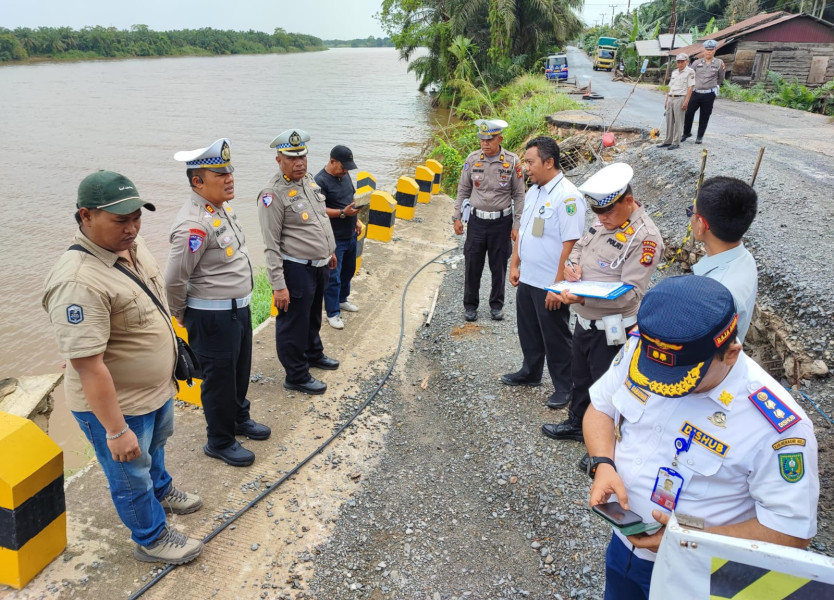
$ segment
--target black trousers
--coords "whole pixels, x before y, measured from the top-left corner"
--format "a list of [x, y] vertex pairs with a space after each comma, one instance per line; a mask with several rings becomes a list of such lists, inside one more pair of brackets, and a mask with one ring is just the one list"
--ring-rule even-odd
[[520, 374], [528, 380], [541, 380], [545, 360], [556, 393], [568, 393], [571, 389], [571, 351], [572, 341], [569, 329], [569, 307], [564, 305], [552, 311], [546, 309], [545, 304], [546, 290], [531, 286], [524, 283], [519, 283], [516, 300], [517, 322], [519, 339], [524, 359]]
[[571, 373], [573, 384], [573, 396], [569, 409], [570, 414], [582, 421], [590, 402], [589, 389], [609, 368], [613, 359], [623, 345], [615, 345], [611, 346], [607, 344], [605, 331], [595, 329], [586, 330], [577, 322], [573, 334], [573, 341], [571, 361]]
[[197, 356], [202, 372], [201, 398], [207, 425], [207, 437], [209, 446], [219, 449], [227, 447], [235, 442], [235, 425], [249, 420], [250, 404], [246, 397], [249, 385], [252, 354], [252, 332], [250, 311], [248, 307], [216, 311], [187, 308], [184, 318], [189, 344]]
[[700, 109], [699, 121], [697, 138], [702, 138], [706, 130], [713, 109], [713, 105], [716, 97], [715, 92], [705, 93], [692, 92], [685, 115], [684, 122], [684, 135], [690, 136], [695, 112]]
[[464, 309], [477, 309], [479, 305], [479, 290], [486, 257], [487, 256], [491, 273], [491, 287], [489, 299], [490, 309], [503, 309], [505, 297], [505, 286], [508, 262], [512, 252], [511, 234], [513, 221], [513, 214], [494, 220], [480, 219], [473, 214], [469, 220], [464, 248], [465, 266]]
[[323, 345], [320, 337], [323, 297], [329, 278], [329, 266], [315, 267], [284, 260], [284, 276], [290, 296], [290, 301], [287, 311], [279, 311], [275, 322], [275, 334], [277, 355], [286, 373], [286, 380], [291, 383], [304, 383], [310, 379], [309, 362], [319, 360], [323, 355]]

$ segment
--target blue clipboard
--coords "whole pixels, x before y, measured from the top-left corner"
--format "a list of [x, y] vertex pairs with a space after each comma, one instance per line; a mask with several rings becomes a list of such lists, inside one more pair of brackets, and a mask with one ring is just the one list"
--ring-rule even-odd
[[[546, 290], [559, 293], [563, 290], [567, 289], [573, 294], [579, 296], [610, 300], [616, 299], [630, 290], [634, 287], [632, 284], [627, 284], [620, 282], [618, 286], [614, 287], [611, 282], [584, 282], [586, 281], [572, 282], [562, 281], [547, 287]], [[611, 288], [610, 291], [603, 292], [596, 289], [582, 289], [587, 288], [599, 287], [601, 284]]]

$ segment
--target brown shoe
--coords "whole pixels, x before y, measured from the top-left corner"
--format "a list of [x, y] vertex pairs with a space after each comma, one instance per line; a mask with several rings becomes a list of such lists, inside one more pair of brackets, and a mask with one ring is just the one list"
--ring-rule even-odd
[[191, 561], [201, 554], [204, 544], [199, 540], [187, 537], [186, 535], [166, 526], [161, 536], [149, 546], [136, 545], [134, 549], [134, 556], [137, 560], [145, 562], [158, 562], [177, 565], [186, 563]]

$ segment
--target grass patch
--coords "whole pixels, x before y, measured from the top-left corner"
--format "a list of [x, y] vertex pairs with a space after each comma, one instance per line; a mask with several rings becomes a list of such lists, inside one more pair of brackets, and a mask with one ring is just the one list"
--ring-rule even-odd
[[737, 84], [725, 81], [721, 88], [722, 95], [726, 98], [735, 101], [749, 102], [776, 105], [803, 111], [820, 113], [829, 116], [834, 116], [834, 80], [816, 88], [809, 88], [795, 81], [789, 83], [780, 74], [770, 71], [767, 76], [770, 85], [760, 82], [750, 87], [743, 87]]
[[272, 304], [273, 290], [265, 268], [260, 268], [254, 274], [254, 286], [250, 308], [253, 329], [265, 321], [269, 318]]

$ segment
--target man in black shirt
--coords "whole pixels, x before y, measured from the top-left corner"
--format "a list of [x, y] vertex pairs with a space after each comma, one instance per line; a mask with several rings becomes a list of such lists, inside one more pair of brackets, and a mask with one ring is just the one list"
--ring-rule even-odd
[[336, 243], [337, 266], [330, 271], [329, 282], [324, 295], [325, 308], [329, 324], [336, 329], [344, 329], [344, 323], [341, 318], [341, 310], [354, 313], [359, 309], [347, 299], [350, 293], [350, 283], [356, 268], [357, 236], [361, 228], [356, 217], [358, 211], [354, 203], [355, 189], [348, 172], [357, 169], [351, 150], [344, 145], [337, 145], [331, 150], [329, 163], [314, 177], [325, 197], [326, 211], [331, 223]]

